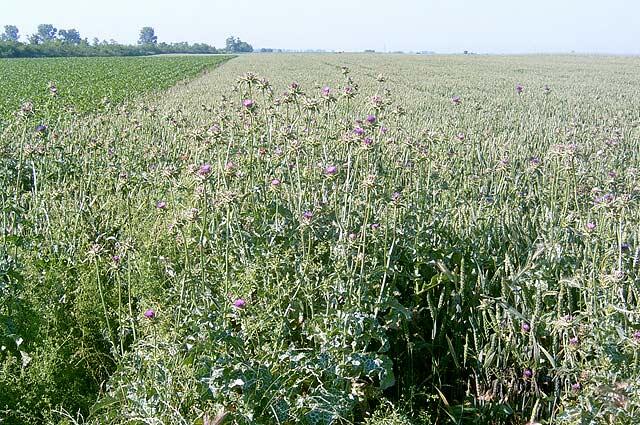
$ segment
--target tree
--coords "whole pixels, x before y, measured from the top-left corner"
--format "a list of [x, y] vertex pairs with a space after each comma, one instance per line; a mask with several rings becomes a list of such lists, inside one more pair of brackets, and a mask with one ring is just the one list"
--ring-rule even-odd
[[226, 39], [225, 46], [227, 51], [231, 52], [235, 51], [235, 47], [237, 43], [236, 38], [233, 36], [231, 36]]
[[50, 24], [40, 24], [37, 28], [37, 34], [36, 34], [41, 42], [46, 42], [54, 40], [58, 30], [54, 26]]
[[67, 30], [61, 29], [58, 34], [61, 41], [65, 43], [71, 44], [78, 45], [80, 44], [82, 40], [79, 32], [75, 29], [71, 29]]
[[33, 45], [37, 45], [41, 43], [42, 41], [39, 36], [38, 34], [32, 34], [27, 37], [28, 42]]
[[231, 36], [226, 39], [226, 44], [225, 42], [227, 52], [253, 52], [253, 47], [249, 44], [240, 40], [241, 39]]
[[4, 28], [4, 33], [0, 36], [0, 40], [2, 41], [6, 41], [17, 42], [19, 38], [19, 31], [17, 27], [13, 25], [5, 25]]
[[157, 37], [153, 28], [151, 27], [143, 27], [140, 32], [140, 36], [138, 42], [138, 44], [145, 45], [153, 44], [157, 44]]

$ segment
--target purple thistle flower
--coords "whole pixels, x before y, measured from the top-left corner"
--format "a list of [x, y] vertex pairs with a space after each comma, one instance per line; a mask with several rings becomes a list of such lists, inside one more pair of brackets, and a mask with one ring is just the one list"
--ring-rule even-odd
[[544, 94], [546, 95], [550, 94], [551, 90], [551, 88], [547, 85], [545, 85], [543, 89], [544, 89]]
[[587, 224], [586, 222], [586, 227], [588, 231], [592, 231], [596, 228], [596, 224], [592, 222], [588, 222]]
[[530, 165], [535, 167], [540, 165], [542, 161], [541, 160], [539, 157], [531, 157], [529, 161]]
[[456, 138], [460, 141], [464, 141], [465, 139], [465, 134], [461, 132], [459, 132], [456, 136]]
[[397, 191], [396, 191], [392, 193], [391, 197], [391, 201], [393, 202], [397, 202], [399, 201], [401, 197], [401, 193]]
[[578, 336], [574, 336], [569, 339], [569, 344], [575, 346], [576, 346], [580, 343], [579, 338]]
[[383, 102], [383, 98], [377, 95], [373, 95], [371, 99], [371, 102], [375, 108], [379, 109], [382, 106]]
[[155, 317], [155, 311], [152, 309], [148, 309], [144, 312], [144, 316], [149, 319], [154, 319]]
[[531, 329], [531, 328], [530, 324], [526, 322], [522, 322], [521, 327], [521, 331], [525, 333], [528, 333]]
[[198, 175], [204, 177], [208, 176], [211, 172], [212, 171], [212, 167], [210, 164], [206, 163], [202, 165], [201, 165], [198, 171]]
[[114, 255], [113, 257], [112, 255], [112, 260], [115, 264], [119, 264], [121, 260], [121, 257], [118, 255]]
[[630, 249], [630, 245], [627, 243], [625, 242], [621, 244], [621, 251], [625, 252], [629, 252], [631, 248]]
[[362, 142], [365, 147], [369, 147], [373, 144], [373, 140], [369, 137], [365, 137]]
[[305, 221], [310, 221], [313, 217], [314, 216], [313, 212], [309, 211], [304, 211], [306, 212], [303, 212], [302, 216]]
[[357, 136], [361, 136], [363, 135], [365, 131], [362, 127], [358, 126], [357, 126], [353, 129], [353, 133], [357, 135]]
[[571, 385], [572, 390], [576, 391], [580, 391], [582, 387], [580, 383], [581, 382], [576, 382]]
[[637, 330], [633, 332], [632, 336], [636, 341], [640, 341], [640, 330]]
[[383, 134], [387, 133], [388, 129], [387, 127], [383, 126], [381, 126], [380, 129], [380, 133]]
[[275, 178], [271, 180], [271, 186], [276, 187], [280, 185], [281, 184], [281, 180], [280, 180], [276, 178]]
[[334, 165], [330, 165], [325, 168], [324, 173], [329, 176], [335, 175], [337, 172], [337, 167]]
[[236, 308], [241, 309], [245, 308], [246, 304], [246, 302], [244, 299], [240, 298], [234, 301], [232, 305]]
[[372, 223], [370, 227], [371, 227], [372, 231], [373, 229], [374, 231], [379, 229], [380, 228], [380, 224], [378, 223]]
[[526, 379], [531, 379], [533, 376], [533, 371], [529, 368], [525, 368], [523, 372], [523, 378]]
[[376, 116], [371, 114], [369, 114], [368, 116], [367, 114], [366, 121], [370, 124], [374, 124], [376, 121]]
[[462, 103], [460, 96], [456, 96], [458, 95], [454, 96], [453, 96], [451, 100], [454, 105], [458, 105]]
[[515, 87], [515, 90], [517, 94], [522, 94], [524, 90], [524, 88], [521, 84], [517, 83]]
[[330, 91], [331, 91], [330, 87], [326, 86], [322, 88], [322, 95], [326, 97], [328, 97], [330, 95]]
[[156, 208], [161, 209], [161, 210], [166, 209], [167, 205], [168, 204], [164, 201], [160, 201], [156, 203]]
[[37, 126], [35, 130], [38, 134], [39, 133], [43, 134], [47, 132], [48, 128], [46, 125], [42, 124], [41, 124]]
[[251, 99], [244, 99], [242, 103], [245, 108], [249, 109], [253, 108], [255, 104], [253, 100]]

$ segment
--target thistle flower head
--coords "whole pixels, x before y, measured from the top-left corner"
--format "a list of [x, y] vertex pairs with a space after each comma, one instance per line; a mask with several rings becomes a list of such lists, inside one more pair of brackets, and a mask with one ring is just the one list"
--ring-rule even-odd
[[155, 312], [153, 309], [148, 309], [144, 312], [144, 316], [149, 319], [151, 319], [155, 318], [156, 313]]
[[539, 166], [542, 162], [540, 158], [538, 157], [532, 157], [529, 159], [529, 163], [532, 167], [536, 167]]
[[245, 308], [246, 304], [247, 304], [245, 300], [241, 298], [239, 298], [234, 301], [233, 301], [232, 305], [236, 308], [241, 309]]
[[337, 174], [337, 167], [334, 165], [330, 165], [326, 167], [325, 167], [324, 171], [325, 175], [332, 176], [336, 174]]
[[202, 165], [201, 165], [198, 170], [198, 175], [202, 177], [206, 177], [210, 174], [212, 170], [212, 166], [210, 164], [206, 163]]
[[380, 109], [384, 103], [382, 97], [378, 95], [375, 95], [371, 97], [371, 103], [375, 109]]

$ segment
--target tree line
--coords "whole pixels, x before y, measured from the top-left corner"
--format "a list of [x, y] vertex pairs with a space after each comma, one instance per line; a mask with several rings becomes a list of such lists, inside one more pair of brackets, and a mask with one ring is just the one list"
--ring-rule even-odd
[[233, 36], [226, 38], [225, 49], [219, 49], [205, 43], [191, 43], [184, 42], [174, 43], [158, 42], [158, 38], [153, 27], [145, 27], [141, 29], [137, 45], [121, 44], [112, 39], [108, 41], [95, 38], [91, 42], [86, 38], [82, 38], [78, 30], [74, 28], [68, 29], [58, 29], [50, 24], [39, 24], [36, 33], [26, 36], [27, 42], [21, 42], [19, 29], [14, 25], [4, 25], [4, 31], [0, 36], [0, 58], [39, 57], [101, 56], [138, 56], [160, 54], [205, 54], [253, 52], [253, 46]]

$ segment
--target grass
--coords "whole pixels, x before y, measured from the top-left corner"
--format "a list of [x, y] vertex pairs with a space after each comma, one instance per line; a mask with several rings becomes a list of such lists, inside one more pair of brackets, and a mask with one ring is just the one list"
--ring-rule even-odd
[[639, 413], [639, 351], [640, 337], [638, 135], [637, 58], [558, 56], [499, 57], [328, 55], [244, 55], [189, 83], [135, 99], [124, 106], [86, 116], [82, 122], [62, 120], [37, 133], [28, 119], [17, 118], [0, 137], [4, 153], [0, 323], [3, 327], [0, 378], [0, 410], [11, 423], [206, 423], [220, 412], [230, 423], [307, 424], [375, 423], [632, 423]]

